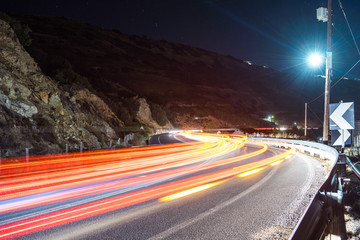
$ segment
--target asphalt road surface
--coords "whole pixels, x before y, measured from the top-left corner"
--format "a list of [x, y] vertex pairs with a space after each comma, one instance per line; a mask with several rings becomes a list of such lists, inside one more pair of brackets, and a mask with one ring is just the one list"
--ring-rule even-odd
[[149, 142], [149, 144], [153, 145], [162, 144], [180, 143], [185, 142], [190, 142], [193, 140], [189, 139], [188, 139], [179, 135], [173, 134], [163, 133], [165, 134], [160, 134], [152, 136]]
[[[147, 174], [132, 176], [127, 178], [140, 182], [128, 193], [119, 192], [112, 196], [113, 190], [106, 192], [109, 196], [101, 198], [102, 203], [91, 209], [100, 199], [87, 200], [94, 196], [84, 192], [80, 203], [76, 203], [73, 196], [55, 204], [53, 197], [46, 206], [31, 203], [31, 208], [12, 210], [5, 210], [6, 199], [0, 199], [0, 210], [4, 211], [0, 217], [0, 240], [16, 236], [20, 239], [255, 239], [272, 238], [276, 232], [290, 233], [292, 226], [284, 231], [288, 223], [296, 221], [302, 214], [298, 212], [310, 201], [309, 191], [316, 180], [316, 175], [322, 165], [316, 160], [300, 154], [292, 153], [286, 157], [276, 158], [287, 152], [285, 150], [265, 149], [261, 146], [237, 142], [237, 147], [228, 152], [224, 150], [233, 146], [226, 139], [222, 144], [207, 146], [201, 144], [200, 148], [210, 152], [212, 157], [200, 158], [207, 153], [196, 156], [191, 155], [191, 159], [199, 158], [199, 162], [188, 162], [184, 165], [179, 165], [168, 168], [156, 164], [158, 171], [150, 172], [153, 165], [149, 166]], [[78, 216], [69, 221], [57, 225], [57, 221], [63, 221], [69, 214], [68, 208], [75, 212], [78, 206], [88, 206], [83, 215], [100, 209], [105, 203], [111, 211], [103, 211], [99, 214], [91, 214], [85, 218]], [[162, 134], [151, 139], [150, 144], [160, 144], [172, 142], [187, 142], [186, 138], [178, 135]], [[31, 221], [38, 221], [31, 231], [23, 231], [25, 225], [21, 225], [22, 235], [4, 235], [3, 229], [12, 229], [15, 224], [23, 224], [23, 221], [29, 221], [28, 225], [29, 229], [33, 226]], [[185, 192], [183, 186], [187, 184], [189, 189], [196, 189], [194, 182], [201, 186], [206, 186], [202, 191], [172, 199], [167, 199], [163, 196], [175, 196], [170, 192]], [[243, 176], [237, 173], [246, 173], [244, 166], [254, 169], [253, 163], [260, 170], [252, 174]], [[129, 203], [123, 206], [127, 199], [123, 198], [116, 202], [109, 202], [115, 197], [122, 196], [128, 194]], [[165, 151], [173, 151], [172, 160], [179, 154], [175, 147]], [[172, 171], [186, 171], [186, 173], [171, 175]], [[58, 215], [53, 218], [53, 212], [59, 211], [65, 215]], [[71, 187], [83, 192], [84, 185], [79, 188]], [[46, 210], [50, 207], [54, 208], [49, 214]], [[237, 163], [226, 159], [237, 159]], [[228, 161], [220, 165], [215, 165], [222, 161]], [[166, 174], [160, 178], [155, 174]], [[126, 189], [123, 184], [117, 188]], [[116, 204], [122, 207], [110, 208]], [[211, 152], [220, 147], [219, 152]], [[168, 159], [167, 153], [162, 158]], [[42, 224], [47, 227], [38, 228]], [[139, 201], [140, 196], [145, 200]], [[287, 239], [286, 233], [282, 238]], [[146, 155], [145, 160], [151, 158]], [[171, 164], [170, 160], [164, 164]], [[240, 159], [239, 156], [248, 156]], [[194, 155], [193, 150], [188, 150]], [[99, 194], [105, 194], [99, 190]], [[53, 220], [53, 224], [47, 223]], [[193, 144], [188, 147], [194, 148]], [[235, 174], [228, 171], [235, 171]]]

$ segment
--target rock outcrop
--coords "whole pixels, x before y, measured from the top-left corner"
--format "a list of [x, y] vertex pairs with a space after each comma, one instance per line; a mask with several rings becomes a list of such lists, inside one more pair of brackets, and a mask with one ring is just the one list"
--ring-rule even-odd
[[73, 150], [79, 149], [81, 141], [85, 149], [94, 149], [108, 145], [110, 140], [116, 140], [120, 137], [121, 129], [124, 125], [111, 110], [106, 103], [93, 93], [78, 85], [73, 84], [64, 89], [53, 80], [43, 74], [37, 64], [20, 44], [14, 32], [6, 22], [0, 20], [0, 137], [0, 147], [2, 155], [15, 156], [23, 155], [25, 148], [30, 148], [30, 154], [40, 154], [64, 152], [66, 143]]
[[136, 120], [143, 124], [151, 127], [155, 129], [169, 129], [173, 128], [172, 124], [168, 121], [167, 122], [164, 126], [160, 126], [152, 117], [152, 113], [150, 107], [145, 98], [139, 98], [135, 99], [137, 100], [139, 104], [139, 108], [136, 114]]

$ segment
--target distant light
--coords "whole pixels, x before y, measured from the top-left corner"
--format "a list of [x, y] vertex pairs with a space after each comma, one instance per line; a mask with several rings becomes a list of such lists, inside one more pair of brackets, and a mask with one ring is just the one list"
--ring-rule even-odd
[[322, 65], [323, 61], [323, 56], [321, 54], [317, 53], [311, 53], [313, 54], [309, 55], [308, 60], [308, 64], [313, 67], [318, 67]]

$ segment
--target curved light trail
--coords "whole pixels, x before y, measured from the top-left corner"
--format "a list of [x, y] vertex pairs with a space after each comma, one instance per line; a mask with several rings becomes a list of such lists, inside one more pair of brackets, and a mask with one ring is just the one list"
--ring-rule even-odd
[[245, 136], [185, 132], [181, 134], [197, 141], [178, 144], [161, 145], [137, 148], [44, 156], [33, 156], [28, 159], [24, 158], [7, 159], [7, 163], [0, 165], [1, 172], [0, 179], [0, 239], [7, 239], [24, 235], [127, 207], [150, 200], [169, 201], [202, 191], [221, 184], [234, 177], [242, 177], [253, 174], [266, 168], [277, 165], [290, 157], [294, 153], [291, 149], [280, 154], [265, 158], [261, 158], [262, 154], [268, 150], [266, 145], [259, 145], [251, 151], [247, 150], [237, 151], [245, 146], [247, 140]]

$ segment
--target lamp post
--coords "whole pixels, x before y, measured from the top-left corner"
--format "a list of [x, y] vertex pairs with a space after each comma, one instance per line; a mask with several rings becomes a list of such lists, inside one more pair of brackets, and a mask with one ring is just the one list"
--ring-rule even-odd
[[323, 138], [323, 142], [324, 144], [328, 144], [329, 129], [329, 114], [330, 92], [330, 85], [332, 77], [332, 0], [328, 0], [328, 13], [327, 34], [327, 45], [326, 66], [326, 74], [325, 87], [324, 108], [324, 121]]
[[324, 103], [324, 112], [323, 135], [323, 142], [324, 144], [328, 144], [329, 129], [329, 114], [330, 92], [330, 86], [332, 75], [332, 0], [328, 0], [328, 8], [321, 8], [317, 9], [317, 19], [320, 21], [326, 22], [327, 20], [327, 42], [326, 65], [326, 77], [325, 82]]
[[304, 131], [304, 136], [306, 139], [307, 135], [307, 103], [305, 103], [305, 122], [304, 126], [305, 124]]

